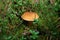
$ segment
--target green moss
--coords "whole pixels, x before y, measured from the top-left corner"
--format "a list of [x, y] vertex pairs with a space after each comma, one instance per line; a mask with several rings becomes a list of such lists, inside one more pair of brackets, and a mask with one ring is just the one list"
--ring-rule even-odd
[[[56, 38], [57, 39], [58, 38], [58, 40], [60, 35], [59, 34], [60, 34], [59, 32], [60, 32], [59, 30], [59, 25], [60, 25], [59, 23], [60, 23], [59, 21], [60, 20], [58, 14], [59, 14], [59, 10], [60, 10], [59, 8], [60, 8], [60, 5], [59, 5], [60, 3], [59, 3], [60, 1], [59, 0], [55, 0], [55, 3], [52, 5], [49, 0], [45, 0], [43, 1], [43, 0], [39, 0], [39, 2], [38, 3], [36, 2], [36, 3], [33, 3], [34, 1], [31, 0], [24, 0], [24, 1], [23, 0], [11, 0], [11, 1], [10, 0], [5, 0], [4, 2], [3, 0], [0, 0], [0, 30], [2, 31], [0, 32], [0, 40], [23, 40], [24, 38], [26, 38], [26, 40], [30, 39], [29, 40], [34, 40], [32, 39], [33, 38], [37, 40], [46, 40], [46, 37], [49, 37], [50, 38], [52, 36], [52, 38], [54, 40]], [[31, 26], [28, 26], [24, 24], [24, 20], [23, 19], [21, 19], [21, 16], [23, 13], [27, 11], [32, 11], [32, 12], [36, 12], [39, 15], [39, 19], [34, 21], [33, 24]], [[32, 32], [33, 33], [32, 35], [34, 36], [32, 38], [29, 38], [30, 35], [32, 34], [26, 36], [22, 35], [23, 32], [27, 26], [28, 27], [30, 31], [31, 29], [35, 31], [35, 30], [39, 31], [39, 35], [37, 34], [37, 35], [34, 35], [34, 33], [37, 33], [37, 32], [34, 32], [34, 33]], [[35, 38], [35, 36], [38, 36], [38, 38]], [[22, 37], [22, 39], [20, 39]], [[26, 24], [27, 24], [27, 21]], [[6, 6], [7, 6], [7, 7]], [[6, 8], [5, 8], [6, 7]], [[50, 37], [49, 37], [50, 36]]]

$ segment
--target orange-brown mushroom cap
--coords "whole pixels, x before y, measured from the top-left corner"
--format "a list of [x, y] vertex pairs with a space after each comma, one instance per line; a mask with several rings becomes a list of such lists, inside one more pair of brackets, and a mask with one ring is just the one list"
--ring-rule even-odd
[[24, 20], [29, 21], [34, 21], [34, 20], [39, 18], [40, 17], [36, 14], [38, 13], [32, 12], [26, 12], [20, 17]]

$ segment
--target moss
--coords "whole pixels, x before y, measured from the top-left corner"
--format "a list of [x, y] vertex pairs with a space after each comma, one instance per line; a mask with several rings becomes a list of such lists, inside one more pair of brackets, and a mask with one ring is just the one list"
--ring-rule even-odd
[[[51, 36], [52, 38], [51, 37], [52, 40], [59, 39], [60, 33], [59, 34], [60, 30], [59, 32], [59, 27], [60, 23], [59, 25], [60, 21], [59, 23], [60, 18], [59, 20], [59, 15], [60, 11], [59, 13], [60, 8], [59, 10], [60, 6], [59, 8], [60, 4], [59, 6], [60, 2], [59, 4], [60, 1], [59, 0], [55, 0], [55, 3], [52, 5], [50, 2], [50, 0], [46, 0], [42, 1], [44, 0], [40, 0], [38, 1], [40, 2], [36, 3], [33, 4], [34, 1], [30, 0], [31, 1], [27, 0], [13, 0], [9, 1], [11, 0], [7, 0], [3, 1], [5, 0], [0, 0], [0, 31], [1, 29], [0, 36], [0, 40], [21, 40], [19, 39], [23, 36], [27, 38], [26, 40], [28, 40], [30, 35], [32, 34], [26, 36], [22, 35], [22, 34], [26, 27], [27, 27], [31, 30], [37, 31], [36, 30], [40, 33], [37, 35], [39, 37], [35, 40], [49, 40], [47, 38], [51, 39], [50, 38]], [[38, 13], [39, 17], [38, 21], [36, 23], [34, 20], [34, 24], [30, 26], [25, 25], [28, 24], [24, 22], [22, 18], [21, 20], [21, 15], [25, 12], [27, 11], [30, 11]], [[29, 39], [32, 40], [34, 39]], [[5, 7], [6, 7], [6, 8], [5, 9]], [[33, 32], [32, 31], [32, 33], [33, 33]], [[23, 40], [23, 39], [22, 38], [22, 40]]]

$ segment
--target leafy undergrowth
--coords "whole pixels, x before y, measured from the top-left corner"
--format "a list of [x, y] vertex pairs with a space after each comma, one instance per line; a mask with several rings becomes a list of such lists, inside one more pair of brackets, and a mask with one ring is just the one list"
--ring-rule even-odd
[[[0, 40], [60, 40], [60, 20], [59, 22], [60, 18], [59, 16], [60, 10], [60, 0], [54, 0], [56, 1], [48, 0], [36, 0], [38, 1], [30, 0], [0, 0]], [[26, 22], [26, 24], [24, 24], [24, 20], [22, 18], [21, 20], [21, 15], [25, 12], [29, 11], [28, 12], [30, 11], [35, 12], [39, 15], [39, 19], [34, 21], [32, 25], [31, 26], [25, 25], [29, 23]]]

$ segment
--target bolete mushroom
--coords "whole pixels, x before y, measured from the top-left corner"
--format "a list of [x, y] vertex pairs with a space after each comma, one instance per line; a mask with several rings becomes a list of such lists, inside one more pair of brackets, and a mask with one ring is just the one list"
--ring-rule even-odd
[[39, 18], [38, 14], [34, 12], [26, 12], [22, 14], [21, 18], [29, 23], [27, 24], [30, 25], [31, 25], [34, 20]]

